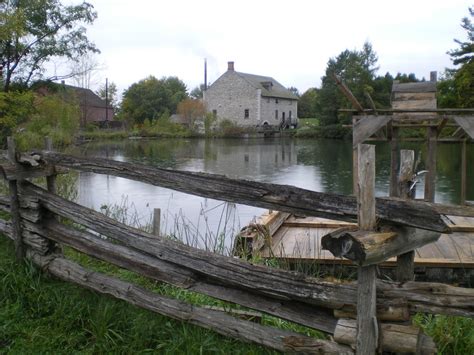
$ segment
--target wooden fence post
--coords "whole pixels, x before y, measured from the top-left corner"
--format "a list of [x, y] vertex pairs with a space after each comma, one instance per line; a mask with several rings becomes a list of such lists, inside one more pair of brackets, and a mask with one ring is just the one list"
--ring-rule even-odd
[[428, 202], [435, 202], [435, 187], [437, 164], [436, 154], [437, 152], [437, 127], [428, 127], [428, 142], [427, 147], [426, 168], [428, 171], [425, 177], [425, 193], [424, 200]]
[[159, 208], [155, 208], [153, 214], [153, 229], [152, 234], [156, 236], [160, 236], [160, 232], [161, 214], [161, 209]]
[[[18, 187], [17, 180], [9, 180], [10, 202], [10, 208], [12, 228], [12, 232], [14, 241], [16, 258], [19, 262], [25, 257], [25, 251], [22, 238], [22, 233], [20, 211], [20, 207], [18, 191]], [[11, 163], [17, 165], [16, 156], [16, 150], [15, 143], [13, 137], [7, 137], [8, 153], [8, 158]]]
[[[398, 178], [398, 196], [404, 199], [410, 199], [412, 195], [410, 188], [413, 180], [414, 172], [415, 154], [413, 150], [400, 150], [400, 170]], [[398, 256], [397, 257], [396, 276], [397, 280], [401, 282], [414, 280], [414, 263], [415, 251], [413, 250]]]
[[[357, 332], [356, 353], [365, 355], [370, 354], [375, 354], [378, 343], [378, 325], [376, 315], [376, 265], [364, 266], [358, 266], [357, 312]], [[364, 230], [374, 230], [376, 226], [375, 199], [375, 145], [358, 144], [358, 179], [359, 185], [358, 192], [358, 219], [359, 229]]]

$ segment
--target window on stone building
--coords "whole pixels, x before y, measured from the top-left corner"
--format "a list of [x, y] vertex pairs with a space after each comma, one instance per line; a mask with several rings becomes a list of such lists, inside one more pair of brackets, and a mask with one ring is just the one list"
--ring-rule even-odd
[[279, 120], [278, 119], [278, 110], [275, 110], [275, 119]]
[[282, 112], [282, 119], [284, 122], [285, 118], [285, 112]]
[[217, 116], [217, 110], [213, 109], [215, 110], [212, 110], [212, 114], [215, 119]]
[[279, 103], [279, 99], [277, 97], [275, 100], [276, 105], [277, 104]]
[[289, 119], [293, 118], [292, 117], [292, 112], [290, 109], [289, 114]]
[[247, 118], [245, 119], [249, 118], [249, 109], [245, 109], [244, 112], [244, 118]]

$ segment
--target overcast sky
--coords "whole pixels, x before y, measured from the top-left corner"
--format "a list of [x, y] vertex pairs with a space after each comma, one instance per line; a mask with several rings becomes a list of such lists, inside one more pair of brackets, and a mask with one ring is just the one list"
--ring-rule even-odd
[[[446, 51], [456, 47], [453, 38], [466, 39], [466, 32], [460, 28], [461, 19], [468, 15], [468, 7], [473, 5], [472, 0], [404, 0], [392, 1], [374, 0], [344, 1], [340, 0], [324, 1], [237, 0], [233, 1], [189, 0], [156, 1], [152, 0], [88, 0], [98, 13], [98, 18], [88, 31], [88, 36], [102, 52], [97, 59], [106, 67], [98, 76], [105, 81], [106, 77], [117, 84], [120, 92], [136, 82], [150, 75], [157, 77], [177, 76], [186, 83], [189, 90], [203, 82], [203, 60], [208, 59], [208, 81], [212, 82], [227, 70], [227, 61], [234, 61], [237, 71], [273, 77], [287, 87], [294, 86], [303, 92], [310, 87], [319, 87], [328, 60], [346, 49], [360, 49], [366, 40], [370, 41], [378, 55], [379, 74], [402, 72], [428, 78], [431, 70], [441, 71], [452, 65]], [[63, 3], [78, 3], [67, 0]]]

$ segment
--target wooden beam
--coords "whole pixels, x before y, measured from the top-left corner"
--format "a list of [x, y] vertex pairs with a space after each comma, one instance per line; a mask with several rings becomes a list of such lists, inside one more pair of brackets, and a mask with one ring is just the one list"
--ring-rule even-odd
[[374, 134], [391, 121], [391, 116], [368, 116], [360, 116], [353, 128], [353, 147], [357, 147], [357, 145], [364, 142], [368, 138]]
[[[128, 260], [128, 264], [118, 265], [125, 268], [140, 264], [148, 277], [168, 282], [179, 279], [188, 290], [203, 293], [206, 289], [202, 282], [216, 286], [212, 297], [222, 298], [225, 289], [235, 292], [244, 292], [278, 301], [268, 306], [269, 314], [273, 308], [278, 309], [298, 300], [298, 304], [320, 305], [332, 309], [356, 304], [356, 286], [352, 284], [341, 284], [322, 281], [293, 272], [251, 264], [244, 261], [196, 249], [162, 237], [157, 238], [149, 234], [118, 222], [100, 213], [78, 205], [37, 187], [31, 188], [27, 185], [23, 191], [38, 198], [44, 208], [108, 237], [106, 241], [99, 236], [78, 231], [54, 221], [48, 221], [46, 227], [54, 226], [46, 237], [71, 246], [90, 255], [103, 259], [108, 250], [113, 253], [107, 261], [114, 263], [114, 260]], [[379, 282], [377, 287], [381, 290], [380, 304], [397, 299], [404, 299], [411, 310], [450, 315], [474, 317], [474, 290], [434, 283], [406, 283], [402, 284], [383, 282]], [[328, 327], [326, 317], [321, 327]], [[318, 321], [317, 316], [312, 316], [309, 320]], [[139, 260], [146, 256], [144, 263]], [[242, 305], [252, 308], [248, 303]], [[422, 297], [423, 304], [418, 303]], [[152, 268], [152, 263], [157, 267]]]
[[[445, 114], [452, 113], [474, 113], [474, 109], [470, 108], [417, 108], [415, 109], [376, 109], [380, 113], [441, 113]], [[361, 112], [357, 109], [340, 109], [337, 111], [344, 112]], [[364, 109], [363, 112], [366, 113], [373, 113], [373, 109]]]
[[362, 266], [379, 264], [391, 258], [411, 251], [424, 245], [437, 241], [440, 235], [439, 233], [406, 227], [391, 227], [379, 232], [377, 231], [370, 232], [344, 227], [322, 237], [321, 244], [324, 250], [329, 250], [335, 257], [344, 257]]
[[352, 93], [349, 88], [345, 85], [337, 75], [333, 72], [333, 77], [339, 89], [346, 97], [352, 104], [355, 109], [359, 112], [363, 112], [364, 110], [362, 106]]
[[[378, 325], [376, 315], [376, 265], [358, 266], [357, 291], [357, 321], [356, 354], [375, 354], [379, 342], [378, 335]], [[375, 146], [371, 145], [364, 145], [360, 144], [358, 147], [358, 179], [359, 183], [358, 204], [358, 225], [361, 230], [369, 231], [376, 229], [375, 184]]]
[[456, 116], [452, 118], [454, 119], [454, 121], [469, 135], [471, 139], [474, 139], [474, 116]]
[[265, 326], [234, 317], [226, 313], [215, 310], [203, 308], [157, 294], [131, 283], [97, 272], [87, 269], [69, 260], [62, 258], [47, 259], [34, 255], [33, 260], [44, 268], [51, 274], [64, 281], [71, 282], [94, 291], [120, 299], [134, 305], [165, 316], [212, 330], [222, 335], [243, 341], [255, 343], [283, 352], [315, 354], [349, 354], [353, 353], [349, 347], [330, 341], [317, 339], [289, 331]]
[[[380, 350], [384, 352], [394, 353], [431, 354], [436, 354], [436, 346], [432, 338], [424, 334], [420, 328], [412, 325], [388, 324], [381, 324], [380, 328], [381, 332], [380, 336], [381, 342]], [[348, 345], [352, 347], [356, 345], [356, 321], [351, 319], [339, 319], [334, 336], [334, 340], [339, 343]]]
[[[317, 192], [286, 185], [281, 185], [244, 180], [233, 179], [220, 175], [164, 169], [133, 163], [120, 162], [101, 158], [81, 157], [75, 157], [54, 152], [43, 152], [42, 156], [47, 162], [76, 170], [91, 172], [122, 177], [199, 196], [297, 214], [297, 215], [312, 216], [352, 222], [357, 215], [357, 202], [355, 197], [326, 193]], [[415, 227], [449, 233], [449, 228], [443, 220], [439, 213], [435, 212], [432, 207], [426, 207], [422, 202], [397, 200], [384, 198], [376, 198], [376, 205], [377, 218], [395, 223], [400, 223]]]

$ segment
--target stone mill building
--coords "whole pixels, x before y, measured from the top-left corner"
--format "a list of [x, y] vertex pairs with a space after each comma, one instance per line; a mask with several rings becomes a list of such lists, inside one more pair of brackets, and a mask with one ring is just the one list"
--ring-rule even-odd
[[234, 62], [228, 62], [228, 70], [222, 75], [211, 85], [207, 89], [204, 93], [204, 99], [208, 112], [212, 113], [220, 120], [227, 119], [241, 126], [290, 128], [297, 126], [297, 102], [298, 98], [290, 91], [272, 77], [249, 74], [238, 72], [234, 70]]

